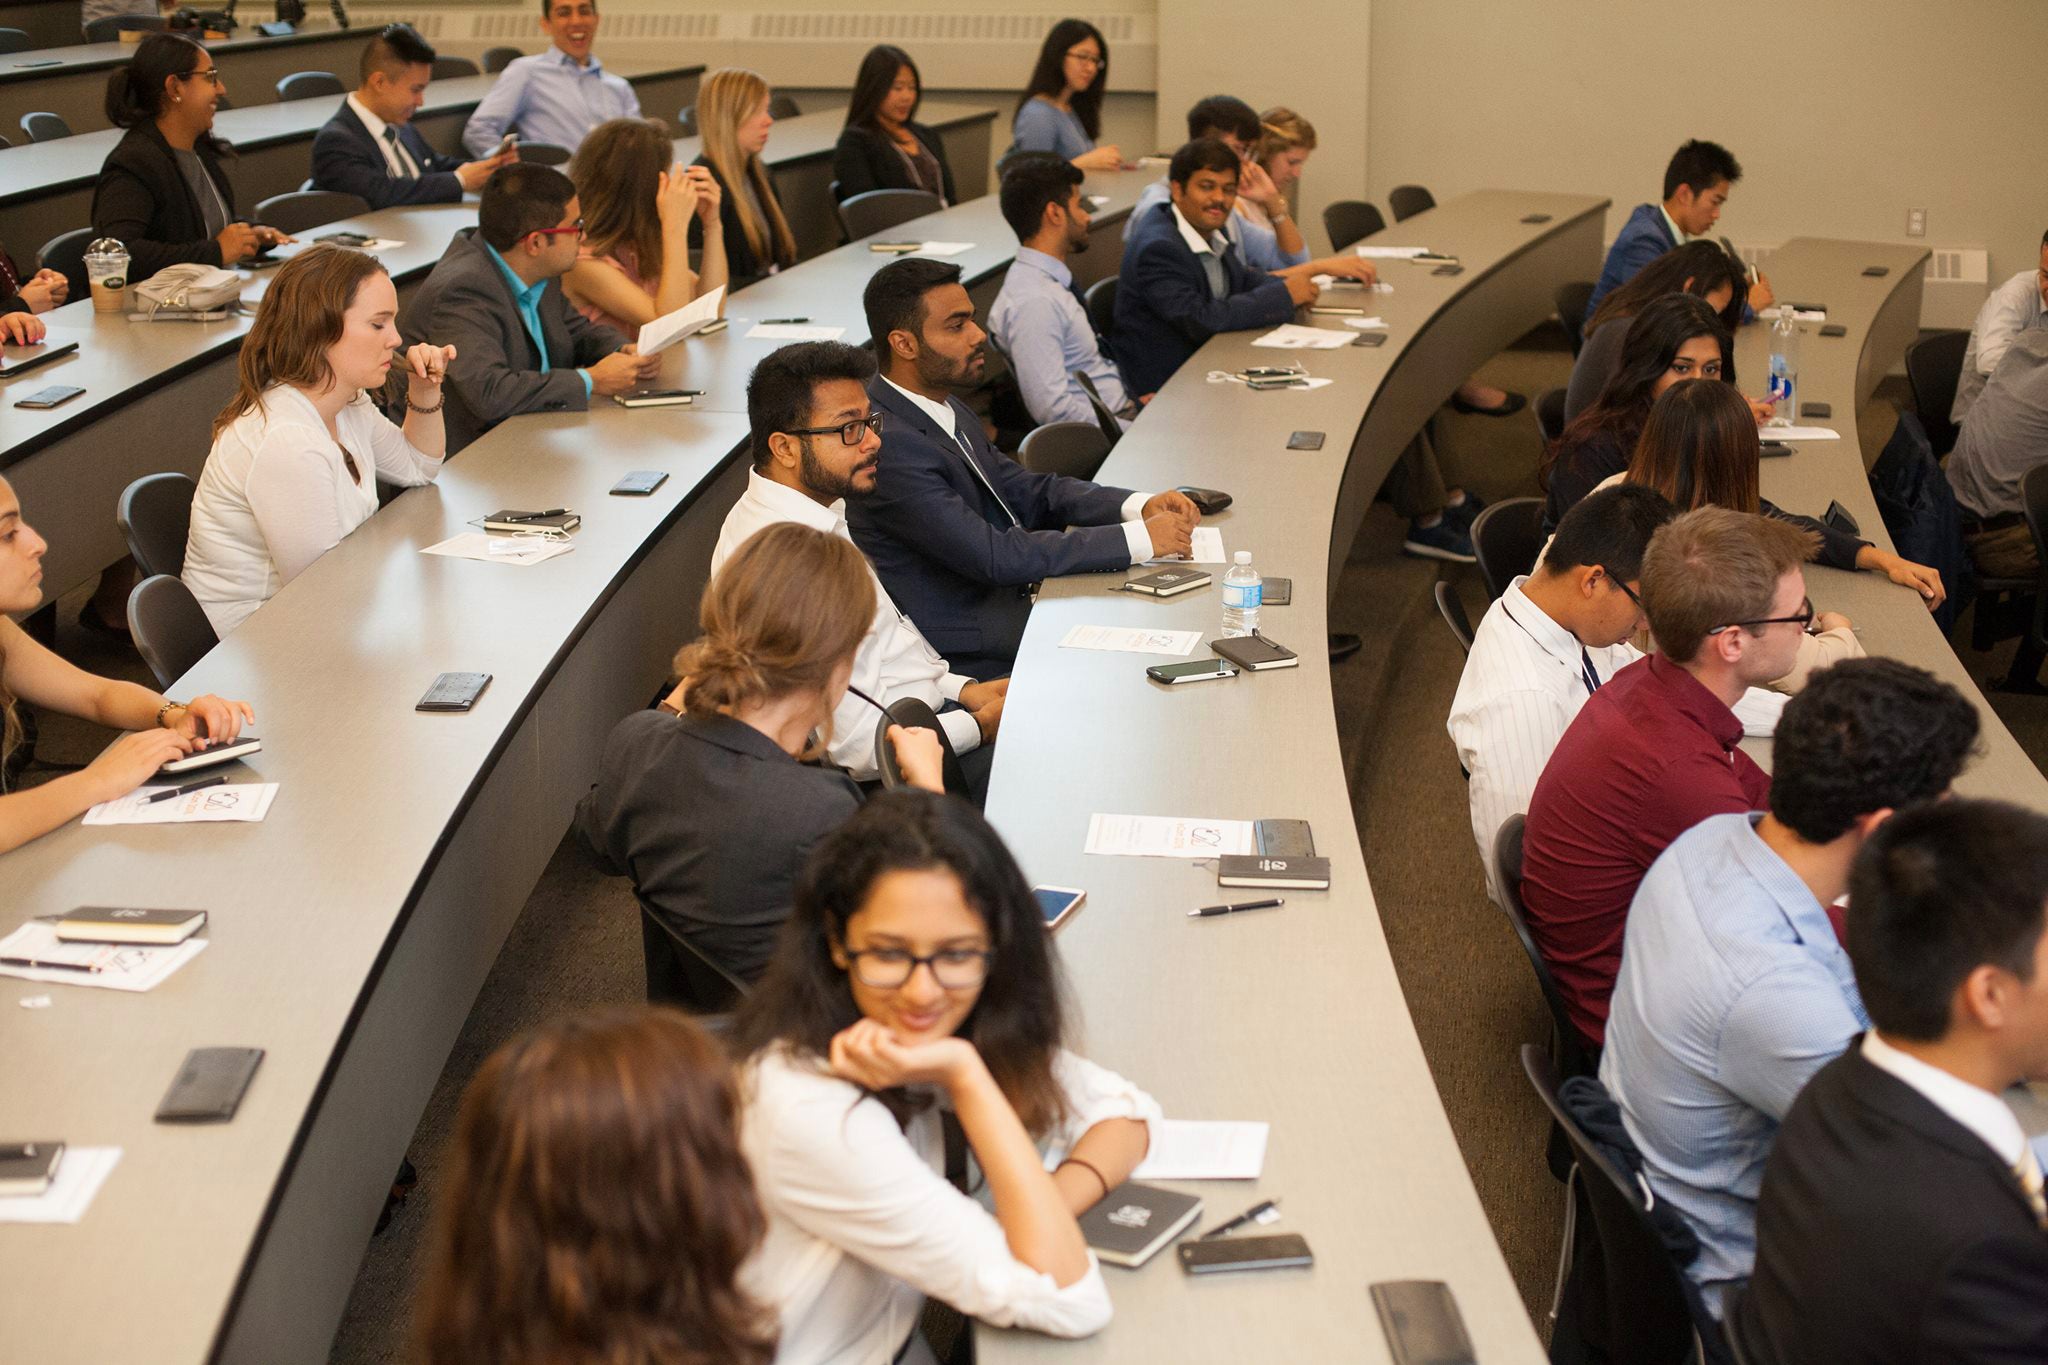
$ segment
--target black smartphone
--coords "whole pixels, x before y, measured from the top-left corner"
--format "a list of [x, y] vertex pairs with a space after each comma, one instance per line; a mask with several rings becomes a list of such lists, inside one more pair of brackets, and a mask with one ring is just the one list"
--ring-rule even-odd
[[1396, 1365], [1476, 1365], [1476, 1354], [1450, 1289], [1444, 1282], [1412, 1280], [1374, 1283], [1369, 1289]]
[[1843, 337], [1847, 335], [1847, 329], [1845, 325], [1833, 323], [1823, 325], [1820, 329], [1819, 334], [1824, 337]]
[[1388, 332], [1368, 330], [1360, 332], [1353, 340], [1352, 345], [1367, 348], [1375, 348], [1385, 344], [1388, 337]]
[[1550, 222], [1552, 215], [1541, 213], [1532, 213], [1522, 217], [1519, 221], [1524, 224], [1535, 225]]
[[1308, 451], [1321, 450], [1326, 437], [1324, 432], [1303, 430], [1292, 432], [1285, 447], [1289, 450]]
[[491, 681], [491, 673], [454, 672], [438, 674], [428, 691], [416, 705], [416, 710], [431, 712], [463, 712], [469, 710]]
[[1218, 657], [1175, 664], [1149, 666], [1146, 670], [1148, 676], [1156, 681], [1170, 685], [1235, 677], [1240, 671], [1236, 666]]
[[1879, 278], [1889, 275], [1889, 267], [1880, 265], [1867, 267], [1861, 272], [1864, 277]]
[[1781, 306], [1792, 308], [1795, 312], [1806, 313], [1816, 312], [1825, 313], [1825, 305], [1812, 302], [1781, 302]]
[[1788, 457], [1794, 453], [1793, 448], [1789, 443], [1776, 441], [1764, 441], [1759, 449], [1761, 458]]
[[1297, 1233], [1263, 1236], [1232, 1236], [1182, 1242], [1176, 1250], [1184, 1270], [1190, 1275], [1313, 1266], [1313, 1255], [1304, 1238]]
[[1799, 412], [1802, 417], [1826, 419], [1831, 417], [1831, 404], [1824, 402], [1805, 402], [1800, 404]]
[[647, 496], [657, 489], [669, 476], [665, 471], [635, 471], [625, 476], [608, 491], [612, 496]]
[[153, 1116], [157, 1122], [223, 1122], [232, 1118], [265, 1052], [262, 1048], [234, 1047], [192, 1048]]
[[1445, 264], [1437, 267], [1430, 272], [1438, 276], [1455, 276], [1461, 274], [1464, 268], [1461, 264]]
[[1246, 386], [1251, 389], [1260, 391], [1278, 389], [1288, 389], [1306, 387], [1306, 376], [1294, 376], [1289, 378], [1271, 379], [1250, 379], [1246, 381]]
[[1855, 517], [1837, 501], [1832, 499], [1822, 518], [1824, 524], [1853, 536], [1860, 534], [1860, 525]]
[[86, 391], [81, 387], [52, 385], [17, 401], [14, 406], [24, 409], [45, 410], [54, 408], [79, 396]]
[[1286, 606], [1291, 604], [1292, 582], [1290, 577], [1263, 576], [1262, 581], [1262, 606]]

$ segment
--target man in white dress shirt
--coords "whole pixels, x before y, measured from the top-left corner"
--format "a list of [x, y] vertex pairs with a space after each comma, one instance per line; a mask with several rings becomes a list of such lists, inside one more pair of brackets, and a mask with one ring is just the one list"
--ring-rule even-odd
[[[1490, 895], [1498, 902], [1491, 855], [1496, 834], [1511, 816], [1527, 812], [1531, 795], [1554, 748], [1585, 702], [1607, 679], [1642, 655], [1628, 640], [1646, 628], [1637, 594], [1643, 554], [1654, 531], [1677, 514], [1666, 498], [1645, 486], [1623, 484], [1595, 491], [1566, 514], [1534, 574], [1516, 578], [1479, 624], [1446, 725], [1469, 778], [1470, 817]], [[1750, 734], [1770, 735], [1785, 698], [1753, 689], [1735, 709]]]
[[2012, 276], [1989, 295], [1977, 314], [1965, 354], [1949, 418], [1960, 426], [2009, 347], [2020, 333], [2041, 326], [2048, 317], [2048, 232], [2043, 235], [2037, 267]]
[[[711, 561], [713, 573], [751, 536], [768, 526], [788, 520], [849, 539], [844, 500], [872, 493], [880, 455], [880, 415], [873, 413], [866, 386], [875, 374], [875, 362], [865, 350], [835, 342], [808, 342], [782, 347], [758, 364], [747, 386], [753, 461], [745, 492], [726, 518]], [[897, 606], [877, 578], [878, 612], [856, 656], [848, 691], [834, 715], [829, 757], [863, 781], [877, 776], [874, 739], [880, 707], [913, 695], [933, 708], [965, 770], [975, 800], [985, 788], [990, 745], [995, 740], [1009, 681], [980, 682], [954, 673]]]

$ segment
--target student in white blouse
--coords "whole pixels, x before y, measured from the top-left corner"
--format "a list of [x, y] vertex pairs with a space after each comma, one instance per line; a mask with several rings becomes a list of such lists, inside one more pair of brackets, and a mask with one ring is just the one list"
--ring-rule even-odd
[[[740, 1275], [744, 1289], [779, 1312], [782, 1365], [933, 1360], [916, 1327], [927, 1295], [988, 1323], [1077, 1338], [1102, 1329], [1113, 1312], [1099, 1267], [1075, 1220], [1142, 1161], [1161, 1110], [1150, 1097], [1118, 1076], [1065, 1050], [1059, 973], [1033, 895], [1000, 838], [969, 805], [949, 797], [900, 790], [878, 797], [818, 845], [806, 868], [778, 954], [737, 1021], [742, 1099], [741, 1142], [769, 1220], [767, 1239]], [[994, 1200], [993, 1214], [943, 1176], [942, 1110], [954, 1113]], [[1049, 1138], [1071, 1154], [1049, 1175], [1034, 1144]]]
[[[343, 247], [316, 245], [279, 268], [240, 353], [238, 391], [214, 423], [214, 439], [194, 497], [183, 577], [219, 634], [225, 635], [378, 509], [376, 476], [409, 487], [435, 479], [445, 450], [441, 383], [455, 348], [419, 343], [398, 359], [397, 300], [389, 277], [375, 257]], [[407, 416], [402, 430], [378, 412], [366, 392], [383, 386], [396, 364], [407, 375]]]

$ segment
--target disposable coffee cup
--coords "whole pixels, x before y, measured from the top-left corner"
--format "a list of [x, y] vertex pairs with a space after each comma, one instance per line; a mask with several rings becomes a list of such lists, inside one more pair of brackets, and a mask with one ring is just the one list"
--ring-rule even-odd
[[91, 244], [83, 258], [95, 312], [120, 312], [124, 306], [131, 257], [123, 244], [112, 239], [100, 239]]

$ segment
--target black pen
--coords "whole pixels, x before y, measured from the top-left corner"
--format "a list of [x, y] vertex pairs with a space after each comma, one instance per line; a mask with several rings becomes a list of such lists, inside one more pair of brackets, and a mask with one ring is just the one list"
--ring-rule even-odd
[[0, 965], [30, 968], [40, 970], [68, 970], [87, 973], [99, 973], [102, 969], [97, 964], [45, 961], [27, 958], [5, 957], [0, 959]]
[[226, 784], [227, 778], [224, 774], [201, 781], [152, 794], [145, 798], [142, 804], [153, 804], [189, 794], [210, 787]]
[[1277, 1199], [1268, 1199], [1231, 1219], [1201, 1234], [1197, 1240], [1206, 1240], [1224, 1235], [1250, 1223], [1257, 1222], [1263, 1223], [1275, 1220], [1278, 1216]]
[[791, 317], [787, 318], [778, 318], [762, 319], [758, 325], [797, 325], [806, 324], [812, 321], [807, 317]]
[[1259, 901], [1211, 906], [1189, 911], [1187, 917], [1212, 917], [1246, 911], [1279, 907], [1285, 904], [1284, 898], [1273, 898]]

